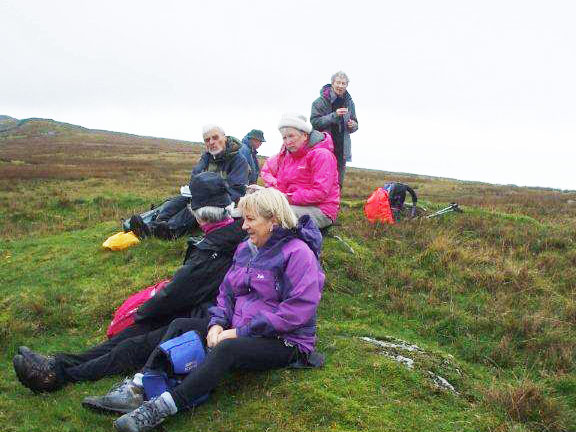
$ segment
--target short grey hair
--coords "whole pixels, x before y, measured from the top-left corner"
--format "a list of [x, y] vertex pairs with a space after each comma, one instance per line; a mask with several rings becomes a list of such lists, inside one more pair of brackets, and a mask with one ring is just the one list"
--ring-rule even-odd
[[306, 135], [306, 136], [308, 139], [310, 135], [311, 134], [301, 130], [294, 127], [283, 127], [279, 129], [280, 133], [282, 134], [288, 131], [288, 130], [292, 130], [294, 131], [300, 135]]
[[203, 126], [202, 134], [204, 138], [210, 131], [215, 130], [219, 131], [222, 135], [226, 135], [224, 130], [221, 126], [214, 124], [208, 124]]
[[214, 223], [221, 222], [230, 217], [230, 212], [228, 208], [217, 207], [213, 206], [205, 206], [192, 211], [193, 215], [198, 219], [204, 222], [209, 223]]
[[347, 83], [349, 83], [349, 79], [346, 73], [342, 71], [337, 71], [339, 72], [334, 73], [331, 78], [331, 83], [335, 83], [334, 82], [337, 78], [341, 78], [345, 80], [346, 80]]

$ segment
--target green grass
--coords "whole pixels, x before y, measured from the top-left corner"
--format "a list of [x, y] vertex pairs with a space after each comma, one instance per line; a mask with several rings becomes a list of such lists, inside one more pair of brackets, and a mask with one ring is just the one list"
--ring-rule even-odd
[[[254, 374], [235, 374], [226, 380], [203, 407], [168, 420], [166, 428], [173, 431], [207, 430], [216, 431], [450, 431], [523, 432], [576, 430], [576, 289], [576, 207], [567, 201], [576, 199], [575, 192], [523, 188], [351, 169], [348, 175], [339, 227], [333, 229], [357, 251], [353, 256], [334, 238], [326, 238], [322, 261], [328, 279], [319, 312], [319, 349], [327, 355], [327, 366], [318, 370], [285, 370]], [[25, 129], [0, 134], [0, 431], [110, 431], [113, 418], [84, 410], [79, 404], [84, 396], [105, 393], [120, 377], [68, 386], [51, 395], [35, 395], [17, 382], [10, 363], [17, 347], [23, 343], [45, 353], [82, 350], [102, 340], [113, 311], [130, 293], [170, 275], [180, 266], [186, 239], [170, 242], [148, 240], [123, 252], [104, 252], [100, 243], [120, 229], [120, 219], [172, 195], [186, 180], [200, 148], [184, 143], [60, 127], [57, 135], [46, 135], [51, 125], [28, 122]], [[425, 206], [431, 212], [457, 200], [466, 213], [387, 226], [370, 225], [362, 215], [362, 203], [375, 187], [389, 180], [405, 181], [415, 188]], [[380, 349], [359, 339], [364, 336], [380, 339], [398, 338], [418, 345], [426, 351], [415, 355], [415, 369], [408, 369], [381, 354]], [[435, 388], [427, 371], [441, 375], [455, 385], [459, 395]]]

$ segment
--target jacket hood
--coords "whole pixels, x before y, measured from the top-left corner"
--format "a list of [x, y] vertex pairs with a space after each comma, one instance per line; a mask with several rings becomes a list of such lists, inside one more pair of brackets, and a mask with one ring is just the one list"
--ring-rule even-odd
[[231, 155], [237, 153], [240, 149], [242, 145], [242, 144], [237, 138], [230, 136], [227, 137], [226, 146], [226, 153], [230, 154]]
[[328, 133], [315, 130], [313, 130], [309, 137], [308, 147], [313, 148], [311, 147], [318, 148], [325, 148], [331, 151], [334, 149], [332, 137]]
[[275, 244], [278, 241], [288, 241], [293, 238], [297, 238], [305, 242], [315, 255], [319, 259], [321, 253], [323, 240], [322, 235], [316, 224], [312, 220], [309, 215], [302, 215], [298, 221], [297, 227], [293, 229], [287, 229], [279, 227], [275, 228], [270, 239], [268, 241]]
[[[336, 95], [332, 89], [332, 85], [330, 84], [326, 84], [321, 88], [320, 93], [321, 97], [322, 97], [331, 103], [332, 103], [336, 100], [337, 96]], [[351, 95], [346, 91], [343, 97], [347, 101], [351, 99]]]
[[[297, 159], [303, 157], [305, 154], [314, 149], [323, 148], [327, 149], [333, 152], [334, 149], [333, 142], [331, 135], [325, 132], [321, 132], [314, 129], [310, 134], [308, 143], [300, 148], [296, 152], [292, 153], [292, 156]], [[288, 155], [288, 152], [283, 144], [281, 151]]]

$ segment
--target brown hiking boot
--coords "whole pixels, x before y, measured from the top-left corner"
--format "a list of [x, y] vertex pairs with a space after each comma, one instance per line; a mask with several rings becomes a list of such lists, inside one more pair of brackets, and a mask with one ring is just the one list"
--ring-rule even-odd
[[29, 351], [26, 356], [21, 354], [16, 355], [13, 359], [13, 366], [19, 381], [26, 387], [35, 392], [51, 392], [57, 390], [62, 387], [62, 383], [57, 378], [56, 372], [55, 359], [50, 357], [46, 357]]

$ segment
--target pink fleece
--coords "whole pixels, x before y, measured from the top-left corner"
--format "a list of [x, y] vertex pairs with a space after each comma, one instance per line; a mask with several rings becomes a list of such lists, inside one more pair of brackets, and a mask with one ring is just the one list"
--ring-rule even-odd
[[202, 224], [200, 226], [204, 233], [207, 234], [215, 230], [229, 225], [233, 223], [234, 219], [230, 217], [222, 221], [210, 223]]
[[340, 192], [336, 160], [333, 151], [333, 143], [330, 134], [324, 132], [324, 139], [312, 146], [305, 145], [294, 153], [287, 152], [283, 146], [280, 153], [267, 160], [261, 171], [261, 176], [267, 187], [273, 187], [286, 194], [291, 204], [299, 206], [317, 206], [330, 219], [335, 220], [338, 214], [340, 199]]

